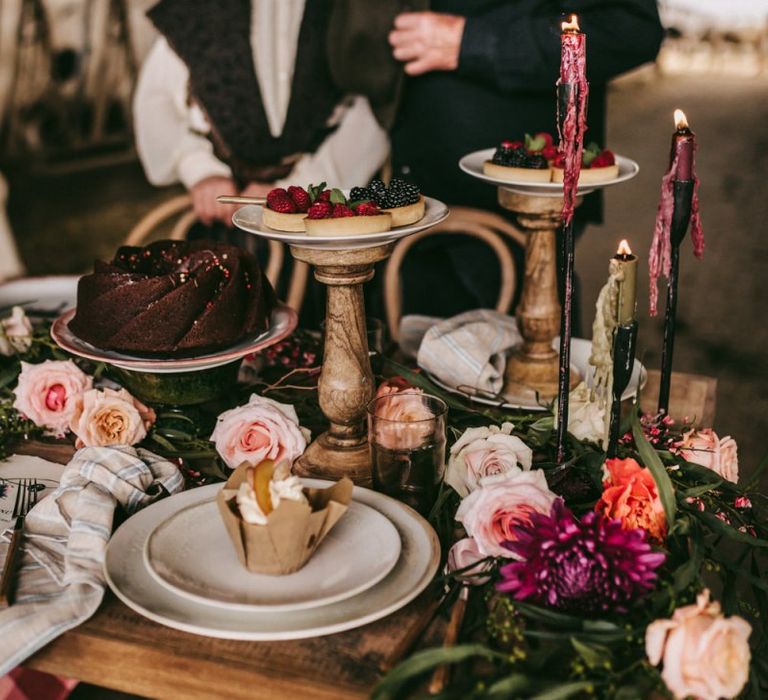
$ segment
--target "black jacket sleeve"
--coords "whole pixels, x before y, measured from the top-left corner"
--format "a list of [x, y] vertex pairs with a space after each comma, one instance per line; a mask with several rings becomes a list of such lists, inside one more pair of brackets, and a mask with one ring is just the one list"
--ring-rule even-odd
[[549, 89], [559, 75], [560, 53], [560, 24], [564, 13], [577, 13], [582, 30], [587, 34], [587, 78], [594, 83], [604, 83], [617, 75], [656, 58], [663, 35], [655, 0], [532, 0], [527, 2], [508, 2], [500, 4], [478, 15], [467, 17], [461, 48], [458, 72], [469, 79], [479, 81], [503, 91]]

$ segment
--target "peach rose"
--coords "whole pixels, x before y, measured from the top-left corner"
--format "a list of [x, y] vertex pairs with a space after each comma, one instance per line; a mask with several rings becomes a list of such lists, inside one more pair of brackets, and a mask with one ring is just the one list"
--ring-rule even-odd
[[436, 415], [425, 405], [423, 390], [416, 388], [409, 388], [402, 389], [395, 385], [382, 384], [373, 401], [375, 441], [384, 448], [405, 450], [417, 448], [429, 438], [435, 428], [433, 420]]
[[675, 444], [672, 450], [687, 461], [707, 467], [724, 479], [734, 483], [738, 483], [738, 464], [737, 443], [729, 436], [719, 439], [716, 433], [711, 429], [703, 429], [701, 430], [691, 430], [684, 433], [681, 441]]
[[529, 523], [531, 512], [549, 513], [552, 505], [557, 496], [549, 490], [543, 470], [531, 470], [505, 474], [485, 478], [477, 489], [468, 495], [461, 503], [456, 514], [456, 520], [462, 523], [468, 535], [474, 538], [479, 552], [484, 556], [496, 556], [513, 558], [513, 554], [504, 546], [504, 542], [516, 540], [513, 527]]
[[124, 389], [114, 390], [106, 388], [102, 390], [92, 389], [84, 393], [72, 418], [70, 426], [73, 433], [77, 436], [76, 448], [121, 445], [135, 445], [145, 438], [148, 430], [154, 423], [156, 419], [154, 410], [144, 405]]
[[445, 477], [445, 481], [463, 498], [477, 488], [485, 477], [517, 472], [530, 469], [532, 462], [532, 450], [518, 437], [511, 435], [513, 424], [506, 422], [501, 427], [493, 426], [467, 429], [451, 448]]
[[233, 469], [245, 462], [255, 465], [268, 458], [277, 462], [286, 460], [291, 464], [304, 452], [310, 434], [299, 426], [299, 419], [293, 406], [253, 394], [247, 404], [224, 412], [219, 416], [214, 430], [210, 438], [215, 444], [218, 452], [228, 466]]
[[48, 360], [39, 364], [22, 363], [15, 394], [14, 408], [39, 426], [47, 429], [50, 434], [62, 437], [68, 430], [72, 417], [83, 394], [92, 387], [92, 378], [80, 370], [71, 360], [63, 361]]
[[607, 479], [603, 482], [604, 492], [594, 508], [608, 517], [621, 520], [624, 529], [642, 528], [647, 532], [650, 538], [656, 541], [663, 541], [666, 535], [666, 519], [655, 481], [649, 470], [643, 467], [632, 458], [626, 459], [608, 459], [605, 464]]
[[646, 653], [651, 664], [657, 665], [663, 660], [662, 679], [676, 698], [694, 697], [701, 700], [717, 700], [721, 698], [733, 698], [738, 695], [748, 680], [750, 659], [749, 637], [751, 633], [751, 627], [743, 618], [736, 616], [726, 618], [722, 615], [719, 603], [709, 601], [710, 592], [706, 589], [698, 596], [696, 604], [678, 608], [670, 619], [656, 620], [647, 627], [645, 641]]
[[9, 356], [28, 351], [32, 343], [32, 335], [33, 329], [30, 321], [23, 309], [19, 306], [13, 306], [10, 317], [0, 321], [0, 355]]
[[456, 541], [449, 551], [447, 561], [448, 572], [462, 571], [457, 577], [469, 584], [476, 585], [482, 585], [490, 580], [490, 576], [480, 576], [492, 567], [492, 562], [478, 563], [487, 558], [479, 550], [474, 539], [469, 537]]

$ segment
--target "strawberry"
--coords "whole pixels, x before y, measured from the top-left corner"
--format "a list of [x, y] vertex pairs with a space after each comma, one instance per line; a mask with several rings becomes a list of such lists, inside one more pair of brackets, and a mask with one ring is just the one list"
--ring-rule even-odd
[[549, 145], [542, 148], [541, 155], [549, 161], [553, 160], [557, 157], [558, 153], [558, 148], [553, 145]]
[[541, 138], [544, 139], [545, 147], [551, 147], [553, 144], [553, 136], [547, 132], [539, 132], [535, 134], [534, 138], [537, 139]]
[[603, 167], [607, 167], [615, 164], [615, 158], [613, 153], [608, 149], [604, 149], [599, 155], [594, 158], [592, 162], [590, 167], [594, 168]]
[[297, 208], [294, 202], [287, 195], [280, 198], [274, 198], [269, 206], [270, 209], [279, 213], [297, 213]]
[[307, 218], [314, 219], [321, 219], [330, 217], [333, 209], [332, 205], [328, 202], [322, 201], [317, 201], [308, 208]]
[[295, 186], [289, 186], [287, 193], [296, 206], [298, 212], [304, 213], [309, 209], [310, 203], [309, 193], [301, 187]]
[[335, 204], [333, 207], [332, 218], [337, 218], [354, 216], [355, 212], [348, 206], [344, 204]]
[[354, 210], [357, 215], [364, 216], [370, 216], [382, 214], [377, 205], [372, 201], [364, 201], [355, 206]]
[[524, 145], [522, 141], [516, 140], [514, 141], [506, 140], [501, 143], [502, 148], [513, 150], [515, 150], [523, 147]]
[[288, 192], [283, 188], [275, 188], [268, 193], [266, 198], [267, 202], [267, 206], [271, 209], [275, 209], [273, 202], [284, 199], [288, 199]]

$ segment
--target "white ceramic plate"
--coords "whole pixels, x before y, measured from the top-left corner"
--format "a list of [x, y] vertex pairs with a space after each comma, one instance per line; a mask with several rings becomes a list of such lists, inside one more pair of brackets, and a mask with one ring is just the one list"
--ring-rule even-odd
[[[143, 553], [146, 540], [157, 526], [180, 509], [214, 498], [221, 484], [215, 484], [188, 491], [155, 503], [127, 520], [114, 534], [107, 547], [104, 570], [108, 584], [120, 600], [133, 610], [161, 624], [191, 633], [220, 638], [256, 641], [297, 639], [337, 633], [367, 624], [393, 613], [415, 598], [429, 583], [438, 569], [440, 550], [436, 534], [425, 520], [410, 508], [386, 496], [358, 487], [353, 490], [353, 499], [373, 508], [389, 519], [397, 529], [402, 543], [401, 555], [392, 571], [378, 584], [364, 592], [336, 603], [308, 610], [273, 613], [260, 611], [228, 610], [190, 600], [160, 585], [145, 566]], [[327, 487], [331, 482], [306, 478], [303, 482], [306, 486]]]
[[278, 612], [318, 607], [348, 598], [370, 588], [381, 580], [392, 570], [400, 556], [401, 542], [396, 528], [384, 515], [355, 500], [302, 569], [290, 575], [272, 576], [249, 572], [239, 561], [219, 513], [216, 501], [212, 499], [182, 509], [156, 528], [147, 541], [145, 549], [145, 563], [161, 584], [181, 595], [201, 603], [231, 609]]
[[48, 314], [55, 312], [61, 313], [65, 309], [73, 307], [76, 303], [77, 287], [79, 276], [73, 275], [29, 277], [0, 284], [0, 307], [16, 305], [22, 305], [29, 315], [33, 315], [37, 312]]
[[[465, 173], [491, 184], [524, 194], [544, 196], [562, 196], [564, 184], [551, 182], [547, 183], [523, 181], [511, 181], [499, 179], [484, 173], [483, 166], [484, 162], [491, 159], [495, 151], [495, 147], [474, 152], [466, 155], [460, 159], [459, 166]], [[616, 155], [616, 162], [619, 166], [619, 174], [617, 178], [605, 182], [578, 186], [578, 194], [580, 195], [621, 183], [635, 177], [639, 171], [639, 167], [636, 162], [623, 156]]]
[[154, 373], [175, 373], [211, 369], [232, 362], [252, 353], [273, 345], [288, 336], [296, 327], [298, 320], [297, 313], [286, 305], [280, 304], [273, 309], [268, 330], [261, 334], [249, 336], [232, 346], [216, 352], [188, 358], [170, 359], [150, 359], [97, 348], [76, 336], [69, 328], [69, 324], [77, 309], [70, 309], [57, 319], [51, 327], [51, 334], [55, 342], [66, 351], [88, 359], [105, 362], [126, 370]]
[[[504, 403], [500, 404], [500, 400], [478, 392], [474, 387], [457, 386], [451, 385], [439, 379], [427, 371], [429, 378], [437, 385], [445, 390], [462, 396], [476, 403], [507, 409], [535, 411], [548, 409], [547, 406], [534, 403]], [[589, 358], [591, 354], [591, 341], [585, 339], [571, 338], [571, 367], [577, 370], [590, 386], [594, 380], [594, 374], [595, 368], [589, 364]], [[639, 360], [635, 360], [632, 374], [629, 383], [622, 396], [622, 400], [631, 399], [644, 386], [647, 378], [647, 371]], [[554, 340], [552, 345], [555, 349], [559, 349], [559, 337]]]
[[279, 241], [289, 245], [294, 245], [312, 249], [343, 250], [369, 248], [389, 243], [431, 227], [443, 221], [448, 215], [448, 209], [444, 202], [425, 196], [425, 214], [419, 221], [411, 225], [392, 228], [388, 231], [358, 236], [341, 235], [333, 236], [310, 236], [303, 232], [284, 232], [269, 228], [263, 222], [263, 207], [256, 205], [248, 205], [237, 210], [232, 218], [234, 225], [243, 230], [270, 239]]

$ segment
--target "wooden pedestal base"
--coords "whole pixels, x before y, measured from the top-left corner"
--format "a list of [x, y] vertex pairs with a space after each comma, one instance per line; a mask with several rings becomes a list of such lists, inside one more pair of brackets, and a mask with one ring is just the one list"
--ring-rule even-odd
[[[499, 187], [498, 196], [500, 205], [516, 214], [517, 223], [527, 234], [523, 290], [516, 314], [518, 326], [524, 342], [510, 357], [507, 364], [503, 392], [505, 399], [511, 403], [529, 403], [537, 397], [547, 402], [557, 395], [559, 368], [558, 352], [553, 347], [553, 342], [559, 331], [561, 311], [557, 287], [557, 266], [556, 243], [563, 201], [562, 197], [537, 196], [521, 194]], [[571, 372], [571, 388], [575, 387], [582, 379], [572, 367]]]
[[324, 359], [318, 386], [319, 405], [331, 424], [329, 430], [318, 437], [296, 463], [294, 469], [301, 476], [335, 479], [347, 476], [360, 485], [371, 486], [371, 475], [369, 451], [367, 443], [366, 408], [374, 393], [373, 377], [368, 353], [362, 284], [373, 277], [373, 264], [391, 255], [394, 243], [371, 248], [351, 250], [314, 249], [291, 246], [291, 252], [296, 259], [314, 266], [316, 279], [327, 286]]

